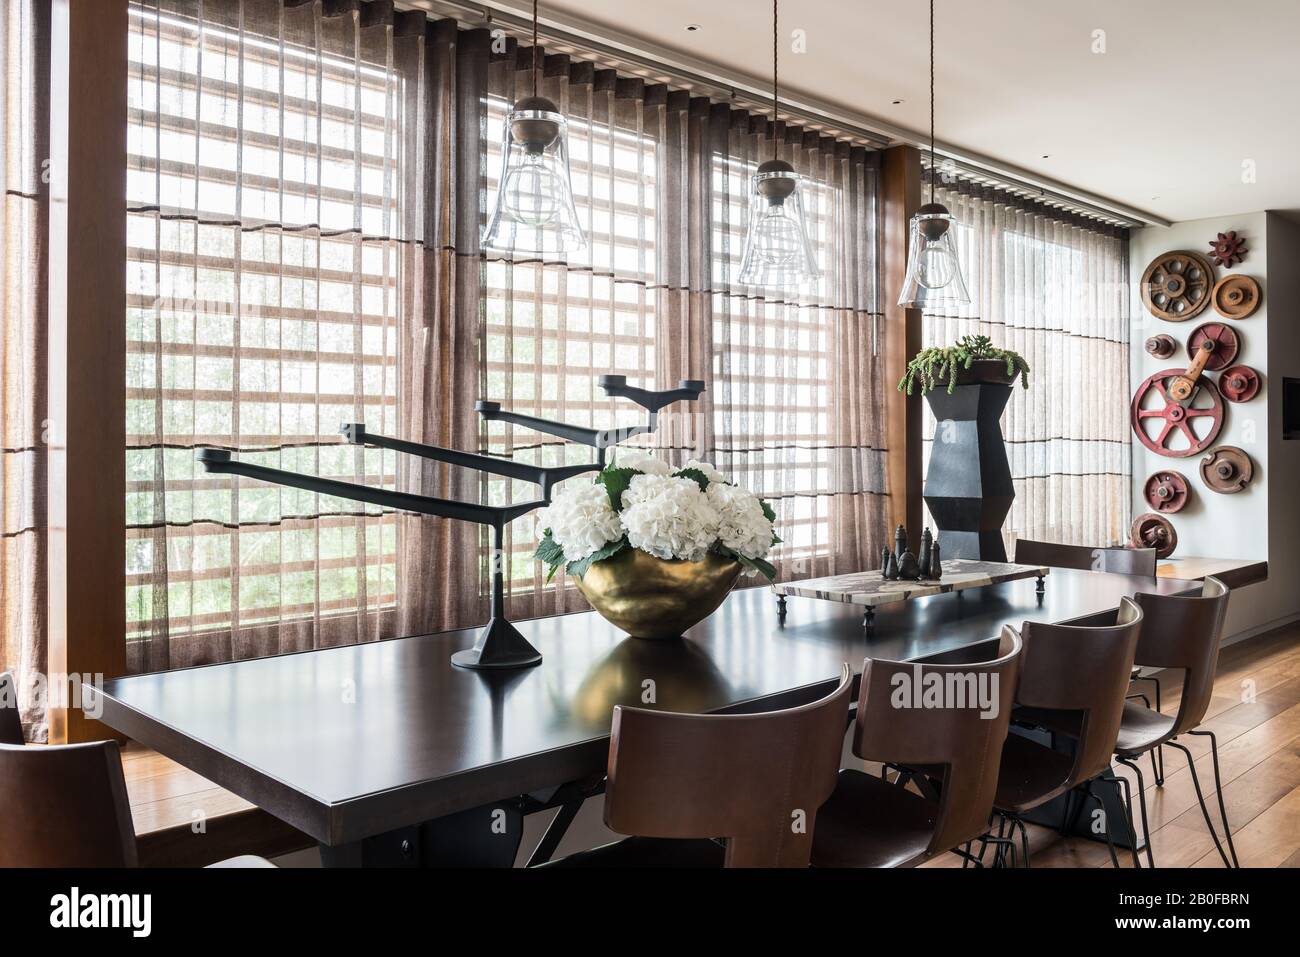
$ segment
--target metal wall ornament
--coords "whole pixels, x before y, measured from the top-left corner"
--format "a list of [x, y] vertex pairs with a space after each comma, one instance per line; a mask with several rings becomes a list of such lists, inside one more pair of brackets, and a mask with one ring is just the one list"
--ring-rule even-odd
[[779, 97], [778, 50], [778, 2], [773, 0], [773, 113], [772, 120], [773, 158], [760, 164], [751, 182], [751, 198], [748, 223], [738, 280], [744, 284], [776, 288], [791, 288], [818, 280], [820, 273], [808, 235], [801, 193], [803, 179], [790, 164], [776, 156], [780, 142], [777, 136]]
[[1246, 246], [1244, 237], [1239, 237], [1236, 231], [1218, 232], [1216, 239], [1210, 241], [1209, 245], [1211, 249], [1210, 257], [1216, 265], [1225, 268], [1231, 267], [1242, 262], [1248, 250]]
[[1202, 324], [1195, 328], [1187, 340], [1188, 356], [1195, 356], [1207, 343], [1211, 344], [1210, 353], [1204, 366], [1206, 371], [1217, 372], [1227, 368], [1239, 354], [1241, 343], [1237, 333], [1231, 326], [1219, 321], [1210, 321]]
[[1135, 518], [1130, 529], [1130, 542], [1134, 548], [1155, 548], [1158, 560], [1167, 558], [1176, 550], [1178, 539], [1176, 530], [1168, 518], [1159, 513], [1146, 513]]
[[483, 246], [494, 249], [542, 254], [561, 254], [579, 251], [587, 246], [574, 203], [570, 171], [566, 121], [554, 102], [539, 94], [539, 48], [537, 34], [538, 13], [536, 0], [533, 4], [532, 94], [515, 102], [504, 125], [502, 148], [502, 169], [494, 207], [483, 234]]
[[1170, 251], [1157, 256], [1144, 271], [1140, 284], [1140, 292], [1143, 303], [1154, 316], [1167, 321], [1184, 321], [1197, 315], [1210, 304], [1214, 280], [1213, 268], [1206, 259], [1198, 253], [1190, 251]]
[[1166, 333], [1148, 337], [1145, 342], [1145, 349], [1148, 354], [1158, 359], [1168, 359], [1174, 355], [1178, 347], [1174, 339]]
[[1224, 494], [1234, 494], [1243, 490], [1253, 478], [1253, 464], [1248, 454], [1238, 447], [1223, 446], [1216, 449], [1200, 461], [1200, 469], [1202, 477], [1208, 487], [1216, 492]]
[[1187, 370], [1173, 368], [1160, 371], [1147, 378], [1138, 388], [1131, 403], [1131, 424], [1141, 444], [1157, 454], [1169, 457], [1189, 457], [1203, 452], [1213, 444], [1222, 428], [1225, 415], [1225, 407], [1217, 389], [1210, 379], [1203, 377], [1197, 379], [1191, 396], [1185, 402], [1174, 398], [1169, 388], [1176, 378], [1185, 377]]
[[1224, 318], [1238, 320], [1249, 317], [1259, 306], [1261, 297], [1258, 282], [1252, 278], [1244, 275], [1230, 275], [1222, 278], [1214, 285], [1211, 297], [1216, 311]]
[[935, 59], [934, 0], [930, 0], [929, 10], [930, 18], [930, 201], [919, 208], [909, 221], [907, 271], [897, 304], [902, 307], [923, 309], [944, 306], [969, 304], [970, 296], [962, 273], [953, 227], [956, 222], [947, 207], [935, 200], [935, 178], [938, 174], [935, 146]]
[[1164, 470], [1151, 474], [1144, 484], [1143, 497], [1154, 512], [1171, 514], [1181, 511], [1189, 501], [1191, 493], [1189, 482], [1182, 473], [1172, 470]]
[[1219, 389], [1224, 398], [1235, 403], [1247, 402], [1254, 398], [1258, 392], [1260, 384], [1259, 374], [1252, 368], [1245, 365], [1236, 365], [1224, 370], [1219, 379]]

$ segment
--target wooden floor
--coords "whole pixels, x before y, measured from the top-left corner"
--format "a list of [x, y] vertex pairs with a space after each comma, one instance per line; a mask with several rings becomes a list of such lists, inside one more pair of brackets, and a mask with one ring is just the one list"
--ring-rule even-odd
[[[1203, 726], [1218, 736], [1225, 800], [1241, 865], [1259, 867], [1300, 866], [1300, 622], [1223, 650], [1214, 695]], [[127, 783], [143, 864], [201, 864], [239, 853], [277, 854], [311, 844], [308, 839], [195, 773], [135, 744], [124, 753]], [[1161, 867], [1222, 867], [1198, 807], [1186, 763], [1179, 751], [1165, 748], [1166, 783], [1156, 789], [1147, 762], [1143, 763], [1156, 864]], [[1030, 825], [1030, 846], [1032, 866], [1077, 867], [1111, 866], [1105, 844], [1078, 838], [1061, 838], [1056, 831]], [[1208, 739], [1184, 736], [1185, 743], [1197, 757], [1197, 770], [1218, 826]], [[1180, 683], [1176, 675], [1162, 674], [1162, 705], [1167, 713], [1176, 709]], [[926, 866], [962, 866], [958, 858], [947, 854]], [[1121, 865], [1131, 867], [1131, 857], [1120, 854]]]
[[[1300, 622], [1222, 650], [1213, 698], [1202, 726], [1217, 735], [1225, 803], [1239, 860], [1243, 867], [1300, 867]], [[1148, 758], [1142, 762], [1156, 867], [1220, 867], [1224, 866], [1205, 825], [1184, 755], [1172, 748], [1165, 748], [1165, 786], [1155, 788]], [[1081, 838], [1062, 838], [1056, 831], [1029, 825], [1031, 864], [1037, 867], [1111, 867], [1106, 845]], [[1196, 757], [1196, 768], [1215, 826], [1220, 829], [1208, 738], [1185, 736], [1179, 738]], [[1177, 675], [1161, 674], [1163, 712], [1176, 712], [1180, 680]], [[946, 854], [926, 866], [962, 866], [959, 858]], [[1131, 866], [1131, 856], [1120, 853], [1121, 866]], [[1121, 767], [1126, 777], [1136, 783], [1131, 773]]]

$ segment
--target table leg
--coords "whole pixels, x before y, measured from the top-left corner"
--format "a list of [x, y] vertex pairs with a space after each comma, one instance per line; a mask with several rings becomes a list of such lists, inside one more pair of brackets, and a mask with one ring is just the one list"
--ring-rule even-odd
[[1036, 578], [1036, 593], [1042, 595], [1045, 591], [1045, 579], [1043, 575], [1038, 575]]
[[787, 600], [785, 595], [778, 595], [777, 600], [777, 610], [779, 619], [784, 620], [787, 613]]
[[863, 623], [864, 633], [869, 637], [874, 634], [874, 621], [875, 615], [873, 607], [868, 606], [864, 612], [863, 619]]

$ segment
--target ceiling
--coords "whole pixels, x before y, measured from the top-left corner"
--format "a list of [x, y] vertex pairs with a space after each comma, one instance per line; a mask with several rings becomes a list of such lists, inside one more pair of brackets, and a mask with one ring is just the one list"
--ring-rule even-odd
[[[1181, 0], [1089, 0], [1085, 3], [1035, 0], [937, 0], [937, 132], [941, 141], [1176, 222], [1267, 209], [1300, 210], [1300, 4], [1292, 0]], [[847, 110], [919, 132], [928, 126], [926, 0], [788, 0], [782, 10], [781, 86]], [[556, 13], [567, 23], [583, 21], [755, 79], [770, 77], [771, 7], [760, 0], [545, 0], [541, 14]], [[805, 30], [807, 52], [790, 53], [790, 30]], [[1254, 182], [1243, 182], [1243, 164], [1253, 160]], [[1104, 39], [1104, 52], [1092, 52], [1097, 39]]]

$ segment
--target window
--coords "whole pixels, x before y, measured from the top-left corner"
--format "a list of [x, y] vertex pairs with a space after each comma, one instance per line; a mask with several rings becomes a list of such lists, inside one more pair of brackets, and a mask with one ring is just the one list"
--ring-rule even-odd
[[339, 424], [357, 420], [380, 432], [394, 423], [400, 256], [395, 242], [397, 158], [401, 156], [400, 77], [329, 36], [319, 49], [291, 42], [292, 21], [283, 37], [257, 36], [210, 9], [202, 22], [139, 5], [131, 8], [129, 109], [127, 554], [129, 639], [142, 639], [164, 624], [170, 636], [390, 607], [395, 595], [395, 525], [380, 510], [299, 491], [208, 476], [193, 459], [196, 446], [238, 446], [244, 461], [380, 485], [394, 482], [392, 457], [367, 450], [360, 470], [354, 450], [338, 441]]

